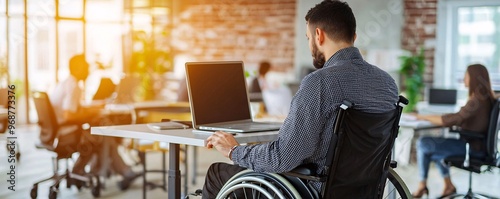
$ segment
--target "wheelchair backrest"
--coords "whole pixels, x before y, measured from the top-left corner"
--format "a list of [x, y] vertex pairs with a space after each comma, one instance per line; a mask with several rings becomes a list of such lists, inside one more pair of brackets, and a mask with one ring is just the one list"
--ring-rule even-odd
[[328, 153], [327, 166], [327, 171], [328, 179], [323, 185], [321, 193], [322, 198], [377, 198], [383, 191], [390, 161], [390, 156], [393, 145], [399, 129], [399, 121], [403, 107], [396, 104], [393, 110], [383, 113], [369, 113], [358, 111], [355, 106], [349, 107], [348, 103], [344, 103], [337, 115], [334, 133], [334, 137]]

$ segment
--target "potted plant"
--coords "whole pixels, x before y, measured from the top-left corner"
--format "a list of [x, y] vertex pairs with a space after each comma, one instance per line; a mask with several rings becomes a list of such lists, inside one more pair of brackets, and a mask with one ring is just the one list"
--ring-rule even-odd
[[157, 36], [155, 41], [155, 33], [147, 33], [143, 31], [134, 32], [133, 42], [134, 46], [133, 57], [133, 68], [132, 72], [138, 74], [141, 78], [141, 84], [138, 90], [139, 95], [143, 101], [148, 100], [152, 100], [156, 98], [163, 86], [163, 74], [173, 70], [172, 58], [169, 50], [164, 41], [159, 41], [159, 39], [157, 38], [166, 38], [167, 33], [165, 31], [161, 33], [161, 37]]
[[411, 112], [415, 111], [415, 107], [417, 103], [421, 97], [421, 90], [424, 86], [424, 81], [423, 77], [424, 73], [425, 65], [424, 49], [422, 47], [418, 53], [419, 54], [412, 54], [399, 57], [401, 62], [401, 67], [399, 71], [401, 75], [403, 84], [401, 87], [409, 101], [409, 103], [404, 110], [407, 112]]

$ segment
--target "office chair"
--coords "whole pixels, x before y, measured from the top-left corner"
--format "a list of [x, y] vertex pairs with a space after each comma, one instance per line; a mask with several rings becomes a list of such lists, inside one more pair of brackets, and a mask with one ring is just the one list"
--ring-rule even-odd
[[[38, 123], [41, 130], [39, 138], [40, 138], [40, 143], [35, 146], [39, 149], [45, 149], [54, 152], [57, 156], [53, 160], [53, 170], [54, 172], [52, 176], [43, 180], [34, 183], [30, 193], [31, 198], [37, 198], [38, 184], [52, 179], [55, 182], [50, 186], [49, 195], [49, 199], [57, 198], [57, 196], [59, 185], [63, 179], [66, 179], [66, 187], [69, 188], [73, 185], [76, 185], [79, 189], [81, 185], [91, 188], [92, 195], [95, 197], [100, 197], [100, 182], [98, 177], [90, 174], [84, 176], [71, 173], [69, 169], [69, 160], [72, 159], [72, 154], [76, 152], [79, 144], [82, 130], [82, 123], [68, 123], [58, 124], [55, 113], [48, 96], [45, 92], [34, 92], [32, 94], [38, 117]], [[60, 175], [58, 166], [59, 160], [65, 160], [66, 168], [64, 172]], [[58, 132], [65, 128], [73, 128], [76, 130], [63, 134]]]
[[[409, 103], [407, 99], [401, 96], [399, 101], [391, 111], [377, 114], [363, 112], [356, 110], [356, 105], [345, 101], [340, 107], [335, 121], [333, 137], [326, 158], [326, 164], [323, 169], [324, 173], [315, 174], [318, 169], [316, 165], [303, 165], [298, 167], [290, 172], [280, 174], [260, 173], [249, 170], [242, 171], [229, 180], [220, 191], [217, 198], [226, 198], [240, 195], [265, 196], [269, 198], [365, 198], [380, 198], [392, 194], [397, 198], [411, 198], [411, 194], [405, 184], [393, 169], [397, 166], [396, 162], [391, 160], [392, 149], [398, 133], [400, 118], [403, 106]], [[310, 185], [311, 181], [323, 183], [319, 192]]]
[[[454, 198], [460, 196], [464, 196], [464, 198], [495, 198], [485, 195], [472, 192], [472, 173], [481, 173], [481, 166], [487, 166], [489, 171], [493, 167], [500, 167], [500, 155], [498, 147], [498, 132], [500, 129], [500, 99], [497, 99], [495, 102], [490, 114], [489, 126], [486, 134], [464, 130], [452, 131], [449, 132], [458, 132], [461, 138], [464, 138], [466, 142], [466, 156], [449, 156], [444, 159], [445, 164], [469, 171], [469, 186], [468, 191], [464, 194], [459, 193], [449, 196], [449, 198]], [[470, 155], [469, 144], [471, 140], [479, 140], [486, 144], [486, 156], [480, 157]]]
[[[5, 88], [0, 88], [0, 96], [3, 96], [0, 99], [0, 107], [3, 108], [7, 108], [8, 104], [8, 97], [7, 99], [8, 93], [7, 95], [8, 90]], [[2, 134], [6, 131], [8, 124], [7, 125], [8, 119], [6, 118], [4, 119], [0, 119], [0, 134]]]
[[[6, 88], [0, 88], [0, 96], [3, 96], [1, 97], [0, 98], [0, 108], [8, 108], [8, 89]], [[5, 134], [8, 128], [8, 118], [3, 118], [5, 119], [0, 119], [0, 134]], [[16, 155], [16, 161], [19, 161], [21, 155], [18, 143], [16, 141], [16, 146], [15, 146], [17, 150]], [[11, 151], [10, 150], [6, 144], [7, 150], [7, 151]]]

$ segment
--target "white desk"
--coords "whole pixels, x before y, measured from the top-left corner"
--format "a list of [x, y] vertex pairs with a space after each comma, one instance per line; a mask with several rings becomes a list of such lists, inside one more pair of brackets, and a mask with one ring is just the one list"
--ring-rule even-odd
[[422, 101], [417, 103], [417, 112], [420, 114], [440, 114], [453, 113], [458, 112], [463, 105], [465, 105], [465, 103], [463, 102], [458, 102], [457, 104], [451, 105], [430, 104], [426, 101]]
[[[166, 130], [155, 130], [151, 129], [145, 124], [139, 124], [135, 125], [106, 126], [100, 127], [91, 127], [91, 134], [98, 135], [119, 137], [128, 138], [144, 139], [157, 141], [168, 142], [169, 144], [169, 159], [168, 198], [171, 199], [179, 199], [181, 195], [179, 160], [179, 145], [182, 144], [196, 146], [205, 146], [205, 139], [211, 134], [207, 133], [196, 133], [192, 131], [192, 129]], [[241, 134], [236, 134], [235, 137], [238, 142], [241, 143], [268, 142], [277, 139], [278, 131], [274, 131], [272, 132], [265, 132]], [[187, 193], [186, 186], [184, 192]]]

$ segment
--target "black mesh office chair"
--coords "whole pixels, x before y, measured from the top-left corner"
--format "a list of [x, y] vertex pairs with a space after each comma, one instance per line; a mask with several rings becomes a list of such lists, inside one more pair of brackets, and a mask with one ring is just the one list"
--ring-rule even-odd
[[[57, 198], [57, 196], [59, 185], [63, 179], [66, 179], [66, 187], [68, 188], [75, 184], [79, 189], [81, 185], [91, 188], [93, 196], [98, 197], [100, 194], [100, 185], [99, 178], [90, 174], [84, 176], [75, 174], [70, 172], [68, 161], [77, 150], [80, 140], [82, 129], [80, 123], [69, 123], [59, 124], [49, 98], [45, 92], [34, 92], [32, 94], [38, 117], [38, 122], [41, 130], [39, 138], [40, 142], [35, 146], [40, 149], [45, 149], [54, 152], [57, 156], [53, 160], [53, 175], [46, 179], [34, 183], [30, 193], [31, 198], [37, 198], [38, 184], [50, 180], [54, 180], [54, 183], [50, 186], [49, 195], [49, 199]], [[62, 175], [59, 171], [58, 164], [59, 160], [66, 160], [66, 168]], [[64, 134], [60, 133], [63, 128], [71, 128], [76, 130], [74, 130]]]
[[[493, 198], [493, 197], [481, 194], [474, 193], [471, 186], [472, 184], [472, 173], [482, 173], [481, 166], [487, 166], [488, 170], [494, 167], [500, 167], [500, 155], [498, 147], [498, 132], [500, 129], [500, 116], [499, 118], [500, 110], [500, 99], [497, 99], [495, 102], [490, 115], [490, 119], [487, 134], [462, 130], [457, 131], [460, 135], [460, 137], [467, 141], [466, 148], [466, 156], [451, 156], [444, 159], [445, 164], [469, 171], [469, 187], [468, 192], [464, 194], [458, 193], [448, 197], [450, 198], [454, 198], [459, 196], [463, 196], [465, 198]], [[469, 147], [469, 142], [474, 140], [478, 140], [482, 142], [486, 145], [486, 153], [484, 157], [480, 157], [469, 155], [470, 152]]]
[[[327, 164], [324, 168], [325, 173], [319, 174], [314, 173], [317, 169], [315, 165], [307, 165], [301, 166], [288, 173], [280, 174], [259, 173], [248, 170], [241, 172], [228, 181], [219, 193], [218, 198], [225, 198], [236, 195], [247, 195], [252, 192], [252, 196], [262, 195], [268, 198], [348, 198], [381, 198], [393, 194], [398, 198], [411, 198], [411, 195], [401, 178], [391, 169], [396, 167], [397, 163], [391, 160], [392, 149], [398, 133], [400, 118], [403, 106], [409, 101], [401, 96], [399, 101], [391, 111], [377, 114], [361, 112], [356, 110], [356, 106], [346, 101], [341, 105], [336, 119], [334, 133], [332, 140], [337, 140], [331, 142], [326, 159]], [[319, 193], [309, 185], [309, 181], [317, 181], [324, 183]]]

